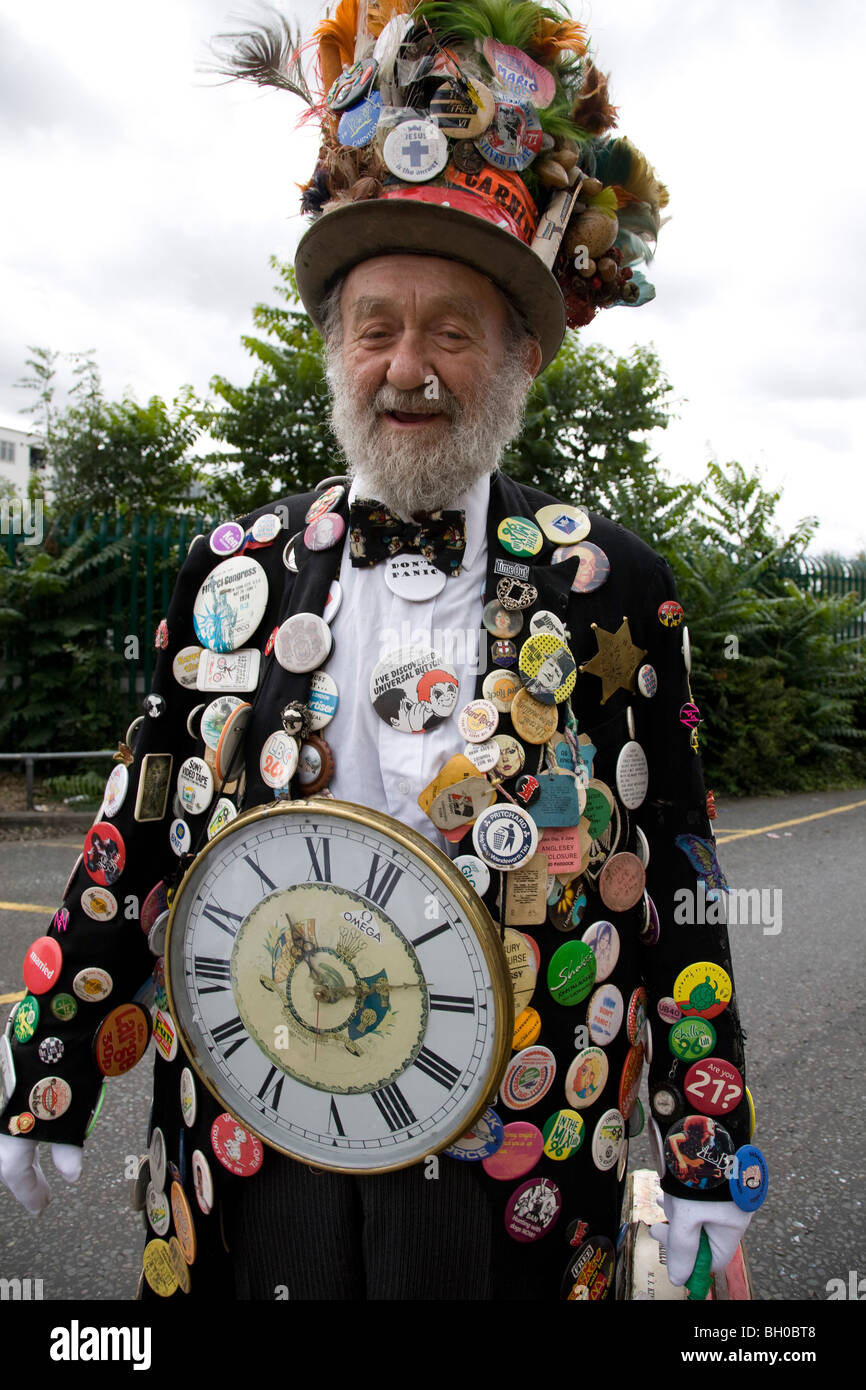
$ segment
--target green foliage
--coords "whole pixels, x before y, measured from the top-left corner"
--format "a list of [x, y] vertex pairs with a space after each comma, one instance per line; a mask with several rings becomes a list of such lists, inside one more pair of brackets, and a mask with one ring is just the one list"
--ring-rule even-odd
[[227, 445], [227, 450], [207, 455], [206, 493], [209, 506], [224, 513], [239, 515], [286, 493], [310, 490], [323, 477], [342, 470], [337, 446], [328, 422], [328, 395], [322, 358], [323, 342], [308, 316], [297, 307], [297, 291], [292, 268], [272, 256], [271, 263], [281, 280], [274, 290], [289, 307], [257, 305], [253, 312], [254, 324], [267, 337], [247, 336], [241, 340], [257, 366], [248, 386], [237, 387], [218, 375], [210, 383], [218, 399], [206, 419], [210, 437]]
[[74, 803], [80, 808], [97, 809], [101, 803], [105, 788], [106, 777], [90, 769], [59, 775], [44, 779], [43, 786], [53, 796], [69, 804]]
[[667, 546], [669, 559], [676, 572], [690, 632], [693, 659], [692, 690], [702, 714], [701, 745], [708, 784], [729, 795], [762, 794], [855, 784], [866, 776], [866, 733], [861, 710], [866, 692], [866, 652], [858, 641], [840, 641], [837, 636], [865, 606], [855, 597], [807, 593], [779, 574], [779, 563], [801, 553], [814, 533], [816, 521], [806, 518], [787, 536], [779, 532], [772, 519], [780, 494], [763, 489], [758, 472], [748, 475], [739, 463], [712, 464], [699, 491], [695, 510], [679, 543]]

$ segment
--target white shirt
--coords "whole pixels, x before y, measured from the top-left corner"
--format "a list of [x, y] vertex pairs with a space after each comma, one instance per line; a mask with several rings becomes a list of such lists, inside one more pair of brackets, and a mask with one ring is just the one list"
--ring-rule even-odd
[[[481, 611], [486, 578], [490, 478], [486, 475], [453, 503], [465, 512], [466, 548], [459, 576], [448, 577], [440, 593], [419, 603], [394, 594], [385, 583], [385, 561], [372, 567], [352, 567], [347, 530], [339, 576], [343, 599], [332, 625], [335, 649], [325, 668], [338, 686], [339, 704], [335, 717], [322, 733], [334, 753], [335, 773], [329, 786], [335, 797], [382, 811], [420, 832], [451, 856], [466, 852], [466, 843], [456, 846], [445, 840], [418, 804], [417, 797], [451, 757], [463, 751], [464, 743], [457, 726], [458, 711], [474, 696], [479, 663], [487, 658], [481, 630]], [[369, 696], [370, 678], [375, 665], [391, 650], [408, 646], [431, 647], [458, 676], [459, 694], [453, 716], [416, 735], [394, 729], [377, 715]], [[349, 502], [376, 494], [361, 478], [353, 479]]]

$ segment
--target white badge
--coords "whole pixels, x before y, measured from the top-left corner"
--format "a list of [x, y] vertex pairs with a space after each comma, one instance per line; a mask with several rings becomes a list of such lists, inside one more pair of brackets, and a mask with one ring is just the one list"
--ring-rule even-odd
[[616, 786], [620, 799], [629, 811], [637, 809], [645, 799], [648, 788], [649, 774], [646, 756], [640, 744], [631, 740], [623, 746], [618, 756], [616, 767]]
[[201, 655], [203, 649], [195, 644], [182, 648], [173, 659], [172, 668], [174, 677], [181, 686], [188, 689], [195, 689]]
[[113, 817], [122, 805], [127, 793], [129, 782], [128, 768], [124, 764], [119, 764], [113, 768], [108, 778], [104, 794], [102, 809], [102, 814], [108, 817]]
[[386, 136], [383, 148], [383, 156], [388, 169], [400, 179], [409, 182], [422, 182], [433, 178], [444, 169], [448, 161], [448, 140], [433, 122], [428, 120], [403, 121]]
[[287, 786], [297, 769], [299, 754], [297, 741], [281, 730], [271, 734], [264, 744], [260, 757], [260, 770], [262, 779], [265, 784], [275, 790]]
[[583, 540], [590, 530], [590, 520], [586, 509], [565, 504], [553, 504], [541, 508], [535, 515], [535, 519], [548, 540], [560, 545], [573, 545]]
[[287, 618], [279, 628], [274, 643], [274, 655], [281, 666], [290, 672], [301, 673], [313, 671], [325, 661], [330, 653], [333, 641], [330, 629], [324, 619], [313, 613], [303, 612]]
[[279, 516], [274, 513], [270, 513], [259, 516], [253, 524], [251, 533], [254, 541], [260, 544], [271, 544], [279, 534], [282, 526]]
[[244, 555], [225, 560], [217, 565], [201, 586], [194, 602], [193, 619], [196, 634], [203, 646], [214, 652], [226, 653], [236, 651], [256, 631], [264, 615], [268, 594], [267, 576], [261, 565], [252, 557]]
[[310, 731], [317, 731], [327, 726], [333, 718], [337, 710], [339, 702], [339, 696], [337, 684], [330, 675], [321, 670], [315, 672], [312, 676], [307, 704], [311, 714]]
[[387, 587], [396, 595], [411, 601], [424, 601], [437, 595], [444, 587], [447, 581], [447, 576], [444, 572], [420, 555], [404, 553], [387, 559], [384, 574]]
[[216, 751], [225, 724], [234, 709], [244, 703], [238, 696], [227, 695], [220, 697], [209, 704], [202, 715], [200, 726], [201, 736], [208, 747]]
[[258, 682], [261, 654], [256, 648], [245, 648], [226, 654], [220, 654], [210, 651], [203, 652], [200, 660], [196, 684], [199, 691], [246, 692], [255, 690]]
[[402, 647], [388, 652], [375, 666], [370, 680], [370, 698], [379, 717], [393, 728], [406, 733], [419, 733], [433, 727], [453, 714], [458, 699], [459, 683], [455, 671], [434, 651], [421, 647]]
[[196, 815], [204, 811], [209, 805], [213, 796], [213, 776], [210, 768], [204, 760], [197, 757], [190, 757], [183, 763], [177, 778], [177, 794], [187, 814]]
[[339, 581], [335, 579], [331, 582], [325, 604], [325, 607], [322, 615], [328, 624], [332, 623], [338, 612], [342, 601], [342, 589]]

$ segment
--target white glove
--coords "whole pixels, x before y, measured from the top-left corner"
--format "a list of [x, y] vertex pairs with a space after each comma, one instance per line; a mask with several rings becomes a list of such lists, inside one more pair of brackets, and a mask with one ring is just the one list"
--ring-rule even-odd
[[[51, 1201], [51, 1194], [39, 1161], [38, 1142], [24, 1138], [0, 1135], [0, 1179], [30, 1215], [39, 1215]], [[75, 1184], [80, 1176], [83, 1159], [83, 1149], [69, 1144], [51, 1143], [49, 1147], [55, 1167], [67, 1183]]]
[[735, 1203], [725, 1201], [705, 1202], [675, 1197], [663, 1192], [660, 1200], [669, 1222], [656, 1224], [650, 1227], [651, 1235], [667, 1247], [667, 1273], [672, 1284], [682, 1286], [691, 1275], [698, 1252], [701, 1227], [706, 1229], [712, 1253], [712, 1273], [722, 1272], [732, 1260], [738, 1245], [749, 1225], [752, 1215], [740, 1209]]

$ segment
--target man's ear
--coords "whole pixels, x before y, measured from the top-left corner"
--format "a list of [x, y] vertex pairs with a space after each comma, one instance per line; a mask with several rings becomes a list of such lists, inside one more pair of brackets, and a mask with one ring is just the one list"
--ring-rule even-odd
[[542, 361], [542, 351], [538, 340], [533, 337], [525, 337], [523, 345], [523, 364], [526, 370], [534, 379], [537, 375]]

